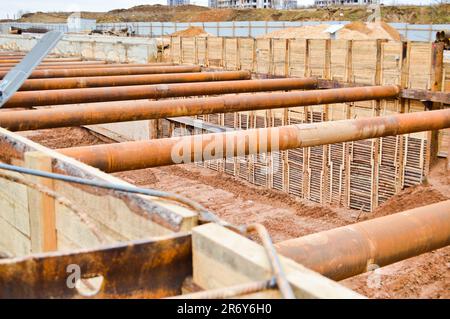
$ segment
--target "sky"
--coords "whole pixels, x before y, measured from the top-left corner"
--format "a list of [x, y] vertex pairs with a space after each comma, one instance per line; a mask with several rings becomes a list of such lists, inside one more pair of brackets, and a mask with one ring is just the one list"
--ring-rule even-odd
[[[149, 4], [166, 4], [168, 0], [69, 0], [65, 1], [57, 0], [22, 0], [18, 1], [6, 0], [0, 0], [0, 19], [7, 18], [8, 14], [10, 18], [20, 10], [29, 12], [42, 11], [108, 11], [113, 9], [128, 8], [136, 5]], [[434, 0], [382, 0], [383, 3], [388, 4], [394, 3], [399, 4], [430, 4]], [[191, 4], [202, 5], [206, 6], [209, 0], [191, 0]], [[309, 5], [313, 3], [313, 0], [298, 0], [298, 5]]]

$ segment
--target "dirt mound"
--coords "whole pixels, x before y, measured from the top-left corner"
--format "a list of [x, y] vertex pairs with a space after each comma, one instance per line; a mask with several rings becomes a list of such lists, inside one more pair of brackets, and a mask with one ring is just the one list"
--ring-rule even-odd
[[326, 39], [330, 38], [330, 34], [324, 31], [331, 26], [327, 24], [322, 24], [320, 25], [310, 26], [296, 27], [292, 27], [274, 31], [267, 34], [259, 37], [260, 38], [298, 38], [319, 39]]
[[[397, 41], [401, 41], [401, 35], [393, 28], [384, 22], [370, 23], [366, 23], [357, 21], [346, 25], [336, 32], [336, 39], [359, 40], [363, 40], [384, 39]], [[298, 27], [293, 27], [275, 31], [269, 33], [260, 37], [261, 38], [287, 38], [320, 39], [327, 39], [331, 37], [330, 33], [325, 31], [332, 25], [324, 24]]]
[[[326, 20], [343, 21], [365, 21], [371, 13], [364, 6], [358, 7], [326, 8], [308, 8], [292, 10], [257, 9], [218, 9], [192, 5], [171, 7], [160, 5], [143, 5], [125, 9], [119, 9], [106, 12], [82, 12], [83, 17], [96, 19], [100, 23], [125, 22], [149, 22], [153, 21], [164, 22], [205, 22], [228, 21], [322, 21]], [[427, 24], [431, 23], [438, 24], [450, 23], [450, 15], [448, 15], [450, 4], [443, 4], [434, 6], [383, 6], [381, 12], [383, 20], [391, 22], [402, 22]], [[51, 23], [64, 22], [72, 12], [48, 13], [39, 12], [26, 14], [18, 21], [23, 22], [44, 22]]]
[[337, 32], [337, 38], [340, 39], [358, 40], [383, 39], [398, 41], [401, 41], [401, 36], [396, 29], [392, 28], [391, 26], [384, 22], [367, 23], [359, 22], [354, 22], [344, 26], [342, 29]]
[[192, 26], [186, 29], [177, 31], [171, 34], [173, 36], [211, 36], [211, 34], [207, 33], [203, 28], [199, 27]]

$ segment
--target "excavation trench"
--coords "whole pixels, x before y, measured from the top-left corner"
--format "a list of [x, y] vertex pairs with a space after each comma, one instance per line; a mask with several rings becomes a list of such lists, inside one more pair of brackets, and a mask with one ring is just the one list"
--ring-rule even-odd
[[[192, 164], [188, 164], [115, 173], [115, 176], [136, 185], [177, 193], [195, 200], [216, 213], [223, 219], [236, 224], [247, 224], [259, 221], [267, 227], [274, 241], [278, 242], [354, 223], [360, 221], [434, 203], [450, 198], [447, 188], [448, 178], [441, 173], [442, 167], [436, 165], [436, 170], [431, 173], [428, 185], [419, 185], [405, 190], [392, 198], [372, 213], [364, 213], [353, 210], [315, 204], [299, 200], [284, 193], [256, 186], [231, 176]], [[450, 298], [449, 288], [450, 284], [450, 246], [387, 266], [374, 271], [341, 281], [346, 286], [369, 297], [378, 298]], [[83, 128], [62, 128], [56, 129], [22, 132], [21, 134], [41, 144], [54, 149], [85, 145], [98, 145], [113, 141], [98, 136]]]

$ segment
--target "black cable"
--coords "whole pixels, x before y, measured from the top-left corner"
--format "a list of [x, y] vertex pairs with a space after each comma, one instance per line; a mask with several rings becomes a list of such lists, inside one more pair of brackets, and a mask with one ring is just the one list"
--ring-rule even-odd
[[12, 165], [0, 163], [0, 169], [17, 172], [23, 174], [30, 175], [72, 183], [84, 185], [128, 193], [140, 194], [167, 199], [181, 203], [191, 208], [201, 214], [204, 221], [216, 221], [220, 219], [201, 205], [191, 200], [179, 195], [172, 193], [149, 189], [106, 182], [95, 181], [77, 177], [53, 173]]

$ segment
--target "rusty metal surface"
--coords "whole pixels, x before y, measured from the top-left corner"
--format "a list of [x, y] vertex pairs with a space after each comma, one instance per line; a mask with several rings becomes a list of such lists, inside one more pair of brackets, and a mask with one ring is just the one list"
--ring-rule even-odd
[[[118, 68], [112, 67], [73, 69], [59, 69], [37, 70], [33, 71], [29, 78], [49, 78], [72, 77], [99, 76], [124, 75], [141, 74], [155, 74], [174, 73], [197, 72], [201, 72], [201, 67], [197, 66], [142, 66], [138, 67], [128, 67]], [[6, 75], [7, 71], [0, 71], [0, 80]]]
[[380, 267], [449, 245], [450, 245], [450, 200], [367, 221], [345, 226], [306, 236], [281, 242], [275, 245], [279, 253], [321, 274], [334, 280], [341, 280], [367, 271], [375, 265]]
[[[223, 81], [183, 84], [168, 84], [125, 86], [95, 88], [75, 89], [47, 90], [23, 92], [18, 92], [3, 106], [4, 108], [67, 104], [125, 100], [146, 99], [158, 99], [163, 98], [235, 93], [284, 90], [307, 89], [315, 88], [317, 80], [313, 78], [297, 79], [299, 78], [288, 78], [284, 79], [260, 80]], [[165, 67], [160, 70], [169, 70], [169, 68], [175, 73], [183, 68], [187, 71], [195, 71], [193, 67]]]
[[47, 90], [68, 89], [82, 88], [99, 87], [124, 86], [137, 85], [145, 85], [167, 83], [201, 82], [214, 81], [243, 80], [249, 80], [251, 76], [250, 72], [244, 71], [225, 71], [221, 72], [204, 72], [182, 73], [159, 74], [139, 75], [115, 76], [91, 77], [69, 78], [37, 79], [31, 79], [26, 81], [19, 90], [22, 91]]
[[[59, 62], [78, 62], [83, 60], [80, 58], [47, 58], [42, 61], [44, 62], [54, 62], [52, 63]], [[0, 65], [7, 63], [17, 63], [21, 62], [21, 59], [11, 58], [2, 58], [4, 59], [0, 59]]]
[[[70, 67], [74, 67], [83, 68], [87, 66], [91, 67], [93, 65], [102, 66], [106, 64], [108, 62], [104, 61], [78, 61], [76, 62], [44, 62], [40, 63], [38, 67], [42, 68], [51, 67], [63, 68]], [[19, 63], [3, 63], [1, 64], [0, 65], [0, 70], [3, 71], [13, 67]]]
[[59, 252], [33, 255], [29, 257], [0, 260], [0, 298], [81, 298], [76, 289], [67, 288], [67, 279], [70, 274], [67, 270], [68, 265], [79, 265], [83, 279], [95, 277], [100, 275], [104, 277], [102, 288], [94, 298], [159, 298], [180, 295], [183, 281], [188, 276], [192, 275], [191, 235], [185, 233], [152, 240], [145, 240], [118, 244], [100, 248], [66, 253]]
[[[81, 65], [77, 62], [57, 63], [56, 64], [52, 63], [47, 63], [39, 65], [35, 70], [59, 69], [75, 69], [108, 68], [124, 68], [143, 67], [170, 66], [174, 66], [179, 65], [174, 63], [157, 63], [135, 64], [121, 64], [119, 63], [115, 64], [103, 63], [100, 61], [90, 61], [91, 63]], [[5, 67], [2, 65], [0, 65], [0, 72], [7, 71], [11, 69], [11, 67]]]
[[346, 120], [284, 126], [209, 134], [158, 139], [149, 141], [141, 141], [61, 149], [58, 151], [107, 172], [114, 172], [177, 164], [181, 162], [196, 162], [238, 156], [322, 145], [380, 137], [432, 130], [437, 130], [450, 127], [450, 109], [440, 110], [352, 120]]
[[[319, 90], [296, 92], [272, 93], [263, 93], [202, 98], [153, 101], [142, 100], [132, 101], [120, 101], [91, 103], [83, 105], [67, 105], [63, 108], [17, 111], [13, 113], [0, 113], [0, 126], [13, 131], [28, 130], [118, 122], [177, 117], [205, 114], [223, 113], [253, 110], [260, 110], [301, 106], [306, 105], [314, 105], [318, 103], [335, 103], [344, 100], [361, 100], [379, 98], [382, 93], [385, 98], [395, 96], [397, 91], [395, 85], [387, 92], [381, 87], [370, 87], [364, 95], [358, 94], [351, 95], [352, 89], [338, 89], [323, 91]], [[207, 78], [212, 77], [216, 79], [223, 80], [221, 72], [215, 73], [195, 73], [187, 74], [182, 78], [192, 80], [194, 78]], [[173, 74], [167, 75], [153, 75], [147, 77], [154, 77], [162, 80], [180, 76]], [[224, 74], [230, 80], [234, 73]], [[41, 80], [28, 80], [37, 82], [37, 86]], [[316, 95], [322, 95], [320, 99], [316, 99]]]

